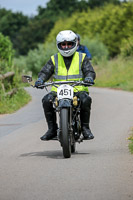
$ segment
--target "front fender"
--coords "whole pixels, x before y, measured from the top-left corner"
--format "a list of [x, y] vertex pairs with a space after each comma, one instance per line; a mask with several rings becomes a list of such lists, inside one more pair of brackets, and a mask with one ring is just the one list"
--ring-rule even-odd
[[62, 99], [60, 100], [59, 101], [59, 106], [57, 107], [62, 108], [72, 107], [72, 103], [70, 102], [73, 102], [69, 99]]

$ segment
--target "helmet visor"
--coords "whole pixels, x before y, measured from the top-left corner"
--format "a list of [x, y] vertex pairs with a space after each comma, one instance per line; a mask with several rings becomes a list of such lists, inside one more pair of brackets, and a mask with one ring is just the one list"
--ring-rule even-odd
[[65, 41], [58, 44], [59, 49], [64, 50], [66, 50], [71, 49], [75, 47], [75, 42], [69, 41]]

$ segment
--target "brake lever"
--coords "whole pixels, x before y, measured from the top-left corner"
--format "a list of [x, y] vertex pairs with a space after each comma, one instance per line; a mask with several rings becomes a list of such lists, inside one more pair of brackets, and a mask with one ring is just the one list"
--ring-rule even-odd
[[93, 86], [94, 85], [94, 81], [93, 83], [88, 83], [90, 82], [86, 83], [84, 81], [83, 85], [86, 86]]

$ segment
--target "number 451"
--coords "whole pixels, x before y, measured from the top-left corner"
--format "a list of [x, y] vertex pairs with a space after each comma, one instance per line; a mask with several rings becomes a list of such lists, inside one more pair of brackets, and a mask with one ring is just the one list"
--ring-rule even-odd
[[60, 95], [64, 96], [65, 94], [65, 96], [70, 95], [71, 97], [71, 90], [67, 89], [62, 89], [59, 94]]

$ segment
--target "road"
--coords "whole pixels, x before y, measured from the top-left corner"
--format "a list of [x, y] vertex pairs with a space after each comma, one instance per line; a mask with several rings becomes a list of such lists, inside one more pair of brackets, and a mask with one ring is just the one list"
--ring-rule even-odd
[[95, 139], [90, 141], [85, 141], [81, 144], [77, 144], [77, 149], [70, 159], [64, 159], [60, 145], [57, 141], [42, 142], [39, 138], [46, 131], [47, 127], [43, 115], [43, 111], [41, 105], [41, 100], [45, 91], [32, 89], [29, 90], [33, 97], [33, 101], [17, 112], [10, 115], [0, 116], [0, 200], [84, 200], [133, 200], [133, 157], [129, 152], [127, 139], [130, 133], [130, 130], [133, 125], [133, 93], [119, 91], [108, 89], [100, 89], [92, 87], [90, 90], [90, 95], [93, 100], [91, 115], [91, 128], [95, 136]]

